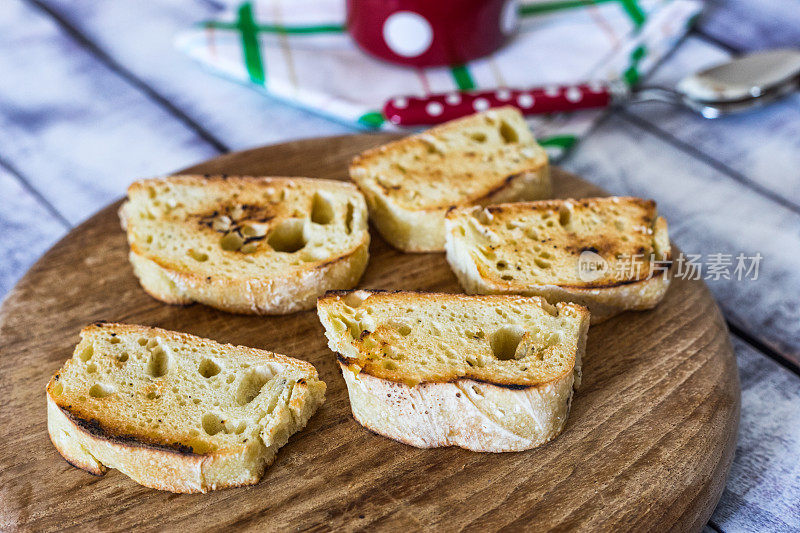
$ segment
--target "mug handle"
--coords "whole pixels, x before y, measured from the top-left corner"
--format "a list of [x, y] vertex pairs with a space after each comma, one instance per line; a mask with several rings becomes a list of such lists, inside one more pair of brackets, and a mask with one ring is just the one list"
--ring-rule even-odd
[[528, 89], [509, 89], [503, 88], [485, 91], [458, 92], [431, 94], [423, 97], [411, 96], [396, 97], [387, 101], [383, 109], [384, 116], [393, 124], [400, 126], [425, 126], [434, 125], [493, 108], [508, 106], [515, 106], [525, 115], [532, 115], [588, 109], [604, 108], [628, 96], [628, 89], [623, 83], [609, 83], [591, 82], [572, 85], [550, 86]]

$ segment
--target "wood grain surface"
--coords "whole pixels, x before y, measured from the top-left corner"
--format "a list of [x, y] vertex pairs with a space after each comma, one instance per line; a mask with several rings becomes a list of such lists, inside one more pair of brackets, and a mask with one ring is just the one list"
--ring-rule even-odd
[[[567, 427], [558, 439], [534, 451], [503, 454], [479, 454], [451, 448], [422, 451], [367, 432], [352, 419], [344, 384], [313, 311], [278, 317], [236, 316], [202, 306], [167, 306], [148, 297], [140, 288], [126, 260], [127, 246], [116, 216], [116, 203], [97, 214], [54, 246], [15, 287], [0, 310], [0, 425], [0, 529], [184, 529], [215, 528], [340, 530], [361, 528], [462, 529], [701, 530], [719, 500], [733, 456], [740, 403], [739, 381], [727, 331], [712, 297], [702, 282], [675, 280], [662, 304], [655, 311], [624, 314], [591, 329], [584, 366], [584, 384], [576, 395]], [[142, 488], [115, 470], [96, 478], [66, 463], [47, 439], [44, 388], [51, 374], [70, 356], [82, 325], [101, 319], [157, 326], [287, 354], [313, 362], [328, 385], [327, 400], [303, 431], [294, 436], [258, 485], [202, 495], [178, 495]], [[345, 179], [347, 162], [353, 154], [388, 138], [364, 135], [301, 141], [227, 155], [190, 169], [202, 173], [297, 175]], [[441, 253], [406, 255], [393, 250], [373, 232], [370, 263], [360, 287], [458, 292], [459, 288]], [[602, 194], [597, 188], [555, 168], [553, 176], [558, 197]]]

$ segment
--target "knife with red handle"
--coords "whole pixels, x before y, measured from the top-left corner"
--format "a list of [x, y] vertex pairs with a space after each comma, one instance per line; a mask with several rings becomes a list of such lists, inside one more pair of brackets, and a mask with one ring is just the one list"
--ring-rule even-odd
[[590, 83], [572, 85], [552, 86], [529, 89], [509, 89], [503, 88], [485, 91], [455, 92], [428, 95], [423, 97], [411, 96], [396, 97], [391, 99], [384, 105], [383, 114], [392, 123], [399, 126], [424, 126], [437, 124], [489, 109], [509, 105], [517, 107], [525, 115], [532, 115], [607, 107], [627, 94], [627, 90], [622, 84]]

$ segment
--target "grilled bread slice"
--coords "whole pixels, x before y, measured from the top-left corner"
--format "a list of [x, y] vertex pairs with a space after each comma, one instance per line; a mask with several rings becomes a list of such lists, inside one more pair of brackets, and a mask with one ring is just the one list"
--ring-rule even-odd
[[139, 181], [130, 186], [127, 200], [120, 212], [130, 246], [130, 261], [144, 289], [154, 297], [167, 303], [186, 304], [195, 301], [230, 312], [256, 314], [281, 314], [312, 308], [317, 298], [328, 290], [350, 288], [358, 282], [367, 264], [369, 240], [366, 205], [362, 196], [352, 184], [336, 181], [301, 178], [172, 176], [165, 178]]
[[655, 201], [628, 197], [573, 199], [497, 205], [483, 208], [453, 209], [447, 216], [447, 259], [465, 291], [480, 294], [517, 294], [542, 296], [550, 302], [572, 301], [590, 308], [593, 324], [626, 310], [641, 310], [653, 308], [663, 297], [670, 283], [669, 271], [671, 252], [666, 220], [658, 216]]
[[508, 106], [452, 121], [419, 134], [365, 152], [352, 160], [349, 173], [366, 197], [372, 221], [385, 239], [396, 248], [409, 252], [442, 251], [445, 243], [444, 218], [446, 211], [453, 206], [542, 199], [551, 196], [548, 160], [545, 151], [538, 145], [519, 111]]
[[134, 325], [99, 323], [84, 328], [73, 356], [47, 384], [48, 430], [53, 443], [67, 462], [100, 476], [109, 468], [116, 468], [143, 486], [175, 492], [192, 493], [257, 483], [277, 452], [292, 434], [302, 429], [324, 399], [326, 387], [311, 364], [261, 350], [224, 344], [182, 333]]
[[475, 451], [498, 452], [526, 450], [555, 438], [565, 426], [575, 385], [579, 385], [589, 319], [588, 310], [574, 303], [549, 304], [541, 298], [516, 296], [475, 296], [403, 292], [375, 292], [359, 291], [331, 293], [318, 300], [318, 312], [331, 348], [336, 353], [348, 390], [354, 418], [363, 426], [382, 435], [421, 448], [456, 446]]

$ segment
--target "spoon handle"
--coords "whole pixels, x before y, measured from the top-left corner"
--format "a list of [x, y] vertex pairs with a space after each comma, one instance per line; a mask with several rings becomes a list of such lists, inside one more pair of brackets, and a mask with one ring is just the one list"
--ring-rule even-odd
[[525, 115], [534, 115], [606, 107], [627, 95], [627, 89], [615, 83], [599, 83], [594, 82], [572, 85], [552, 86], [524, 89], [510, 89], [502, 88], [493, 90], [429, 94], [425, 96], [403, 96], [389, 99], [384, 106], [383, 114], [391, 123], [401, 126], [425, 126], [438, 124], [484, 110], [511, 105], [516, 107]]

